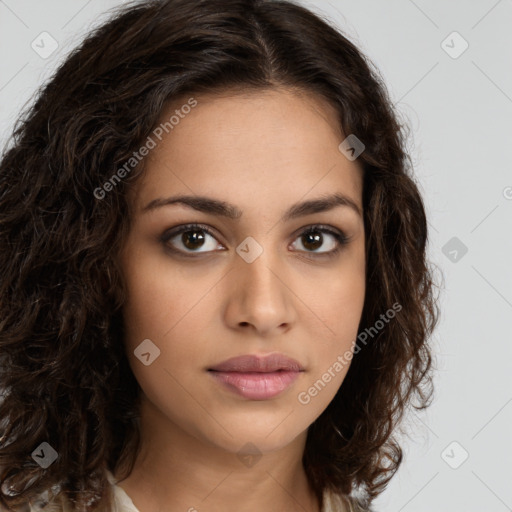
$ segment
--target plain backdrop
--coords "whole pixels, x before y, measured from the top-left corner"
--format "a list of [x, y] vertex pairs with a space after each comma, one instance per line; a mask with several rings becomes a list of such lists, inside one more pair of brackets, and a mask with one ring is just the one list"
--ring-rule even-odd
[[[503, 512], [512, 510], [512, 437], [512, 269], [512, 155], [512, 0], [333, 0], [303, 3], [328, 18], [367, 54], [382, 74], [402, 120], [410, 125], [409, 146], [417, 177], [427, 205], [430, 230], [429, 252], [431, 261], [443, 272], [445, 282], [441, 297], [442, 318], [433, 340], [437, 361], [435, 401], [427, 412], [409, 415], [409, 436], [403, 439], [406, 460], [375, 506], [381, 512]], [[107, 11], [120, 3], [113, 0], [0, 0], [0, 143], [6, 142], [20, 109], [89, 30], [106, 19]], [[44, 51], [51, 52], [53, 39], [57, 48], [49, 55], [41, 55], [41, 38], [45, 38]]]

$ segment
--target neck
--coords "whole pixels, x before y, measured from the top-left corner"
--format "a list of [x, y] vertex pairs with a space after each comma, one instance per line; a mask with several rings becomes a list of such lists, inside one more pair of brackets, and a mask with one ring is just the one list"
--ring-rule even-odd
[[162, 415], [144, 398], [141, 404], [141, 434], [142, 444], [131, 473], [128, 477], [118, 483], [130, 497], [140, 512], [150, 512], [154, 510], [185, 511], [207, 510], [211, 512], [250, 512], [256, 510], [279, 510], [285, 512], [320, 512], [319, 502], [307, 479], [302, 460], [306, 437], [306, 431], [285, 447], [268, 453], [242, 454], [230, 452], [186, 432], [167, 418], [161, 422], [157, 417]]

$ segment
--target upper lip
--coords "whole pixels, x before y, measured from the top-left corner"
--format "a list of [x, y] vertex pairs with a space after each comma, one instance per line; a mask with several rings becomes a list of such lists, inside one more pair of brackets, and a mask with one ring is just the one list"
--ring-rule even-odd
[[275, 353], [263, 356], [253, 355], [244, 355], [231, 358], [209, 369], [213, 371], [228, 372], [260, 372], [264, 373], [273, 372], [281, 370], [286, 371], [303, 371], [303, 367], [297, 361], [282, 354]]

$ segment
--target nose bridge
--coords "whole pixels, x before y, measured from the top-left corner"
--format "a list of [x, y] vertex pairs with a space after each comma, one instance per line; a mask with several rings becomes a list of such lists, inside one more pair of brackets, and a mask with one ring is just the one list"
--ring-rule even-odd
[[[237, 324], [244, 323], [249, 323], [259, 330], [268, 330], [290, 322], [293, 318], [290, 292], [285, 283], [285, 267], [279, 256], [269, 249], [261, 247], [258, 256], [252, 260], [243, 256], [257, 249], [252, 241], [248, 241], [248, 245], [240, 244], [238, 259], [235, 263], [232, 276], [233, 287], [231, 297], [236, 315], [235, 320]], [[240, 249], [248, 251], [239, 253]]]
[[[238, 261], [235, 271], [238, 279], [243, 283], [249, 296], [255, 299], [264, 298], [272, 302], [282, 295], [282, 289], [283, 283], [278, 277], [280, 270], [280, 266], [278, 260], [270, 249], [265, 249], [252, 261], [246, 260]], [[283, 273], [281, 268], [281, 274]]]

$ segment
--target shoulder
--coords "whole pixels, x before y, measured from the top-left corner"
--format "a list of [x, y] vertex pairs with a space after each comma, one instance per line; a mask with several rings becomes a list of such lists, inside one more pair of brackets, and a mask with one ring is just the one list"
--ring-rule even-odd
[[49, 502], [42, 499], [42, 498], [28, 504], [24, 510], [24, 512], [73, 512], [73, 509], [71, 505], [62, 495], [60, 495]]
[[107, 478], [111, 484], [112, 488], [114, 504], [113, 512], [139, 512], [131, 499], [122, 487], [118, 486], [116, 481], [114, 477], [110, 471], [107, 471]]
[[355, 498], [340, 495], [332, 491], [325, 490], [323, 496], [324, 504], [321, 512], [375, 512], [370, 509], [363, 506], [360, 501]]
[[[121, 487], [117, 485], [114, 477], [110, 471], [106, 471], [106, 476], [112, 488], [112, 496], [113, 502], [110, 510], [100, 512], [139, 512], [127, 494]], [[42, 499], [27, 505], [26, 509], [22, 512], [75, 512], [71, 504], [67, 501], [63, 495], [59, 495], [53, 500], [49, 502], [45, 501]]]

